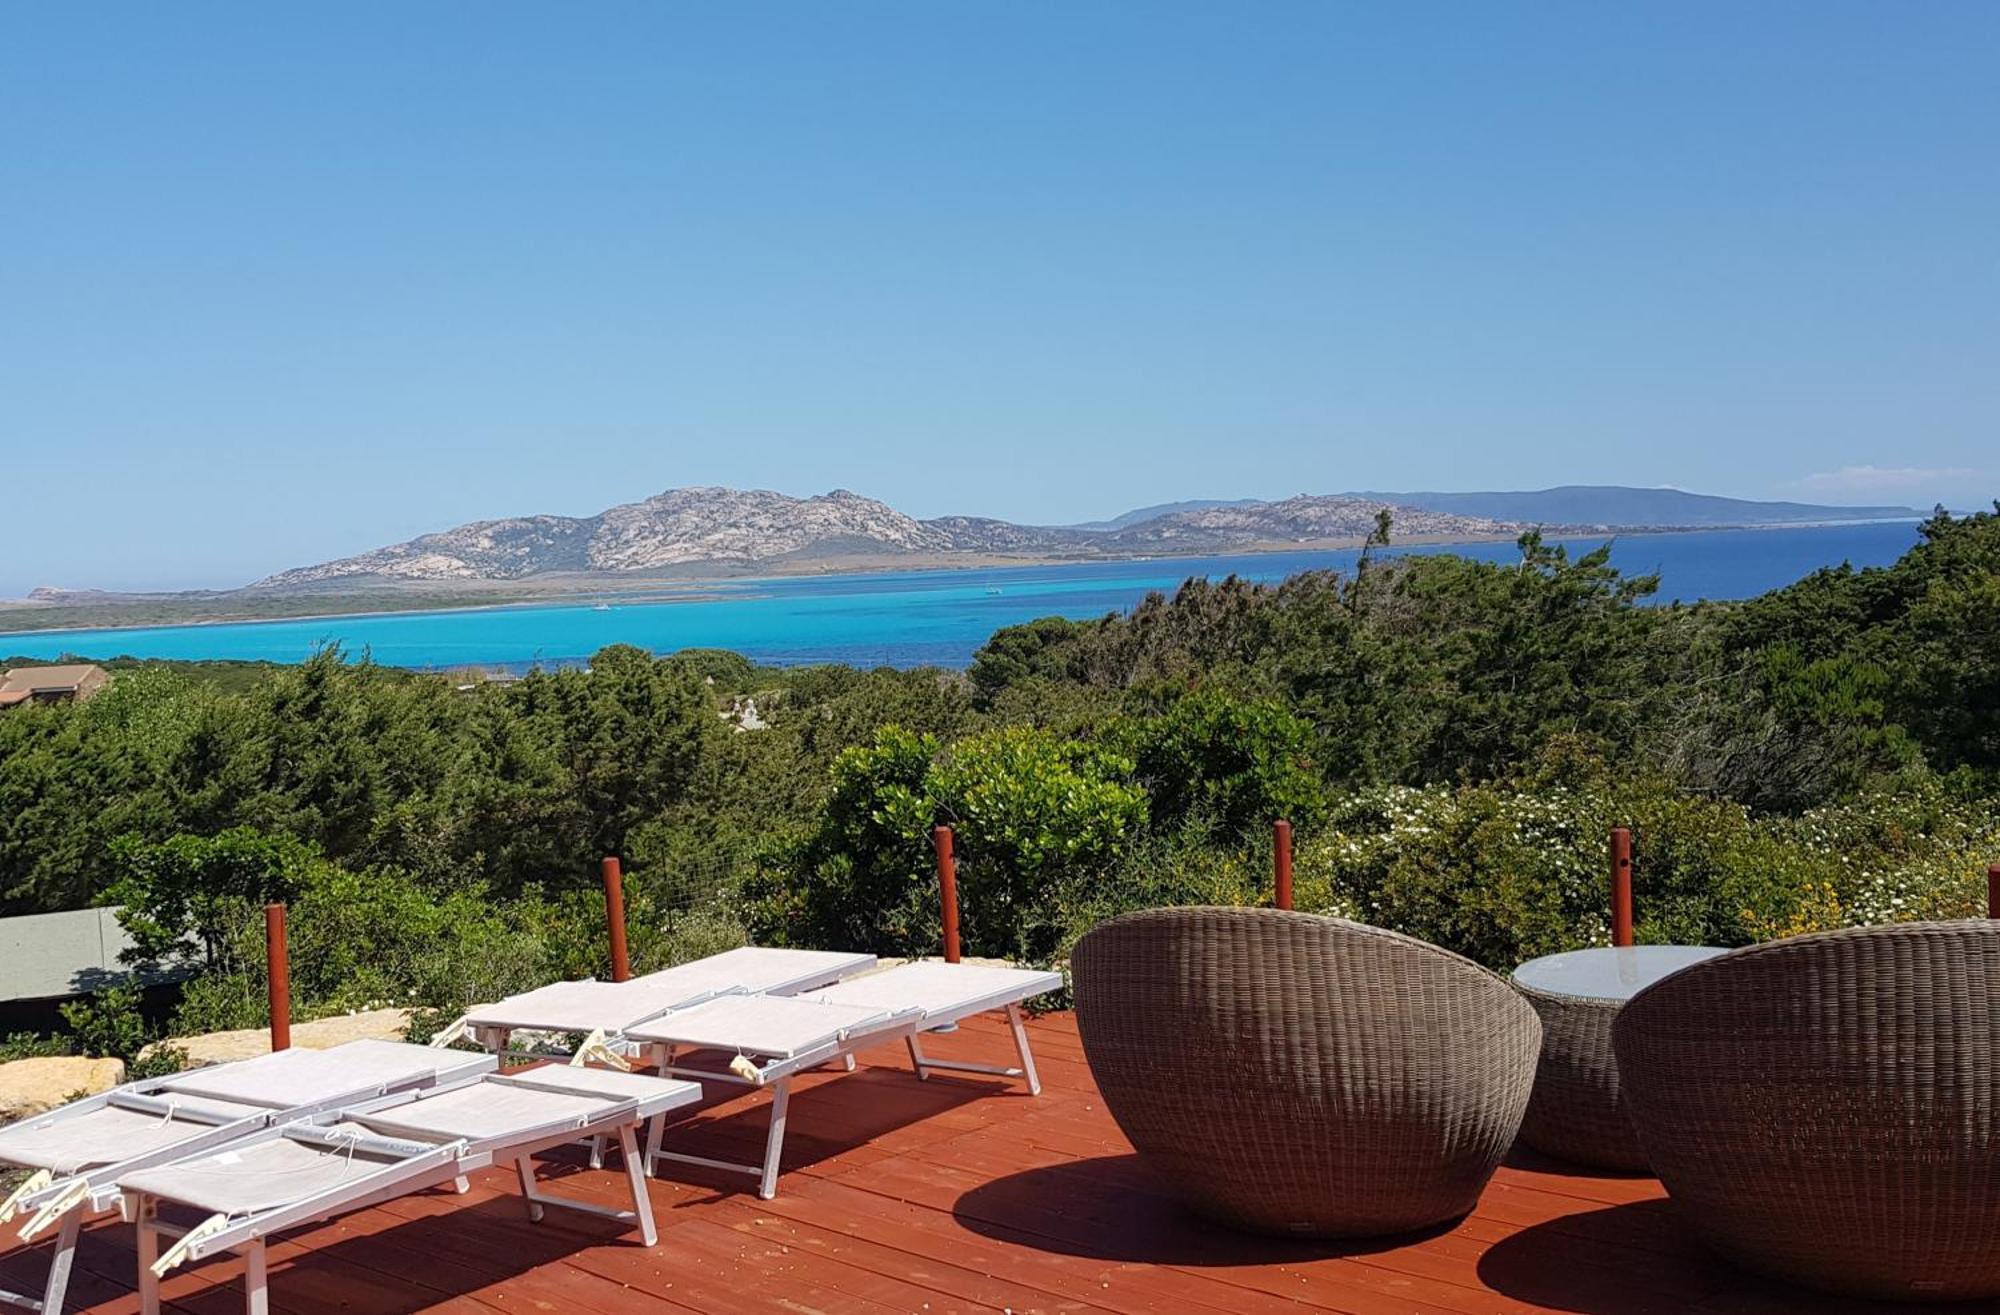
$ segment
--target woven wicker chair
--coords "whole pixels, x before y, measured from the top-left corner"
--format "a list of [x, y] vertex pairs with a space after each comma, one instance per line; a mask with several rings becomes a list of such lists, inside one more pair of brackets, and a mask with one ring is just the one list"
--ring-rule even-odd
[[1132, 1144], [1188, 1204], [1223, 1223], [1258, 1231], [1326, 1237], [1371, 1236], [1420, 1229], [1470, 1211], [1517, 1132], [1534, 1078], [1541, 1026], [1533, 1010], [1505, 981], [1457, 955], [1408, 937], [1327, 917], [1243, 908], [1177, 908], [1131, 914], [1100, 925], [1081, 939], [1072, 957], [1078, 1024], [1090, 1067], [1109, 1109]]
[[1764, 1273], [1844, 1294], [1905, 1299], [1958, 1299], [2000, 1293], [2000, 923], [1982, 921], [1889, 926], [1806, 936], [1744, 949], [1689, 968], [1640, 993], [1622, 1010], [1612, 1034], [1628, 1107], [1652, 1165], [1690, 1226], [1721, 1253]]

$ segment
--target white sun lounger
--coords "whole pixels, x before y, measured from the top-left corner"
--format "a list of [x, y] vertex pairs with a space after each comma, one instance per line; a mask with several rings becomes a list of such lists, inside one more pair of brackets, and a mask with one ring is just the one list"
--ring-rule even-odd
[[[899, 1039], [905, 1041], [920, 1079], [935, 1071], [961, 1071], [1024, 1079], [1032, 1095], [1040, 1088], [1019, 1007], [1024, 1001], [1062, 986], [1061, 974], [1016, 968], [923, 962], [908, 964], [792, 996], [723, 996], [628, 1027], [625, 1040], [649, 1048], [660, 1073], [772, 1089], [773, 1095], [764, 1158], [757, 1166], [661, 1149], [662, 1127], [656, 1122], [648, 1138], [647, 1168], [667, 1160], [747, 1173], [757, 1178], [760, 1198], [773, 1198], [779, 1173], [792, 1077], [837, 1058], [853, 1067], [853, 1056], [872, 1046]], [[919, 1039], [922, 1032], [950, 1028], [969, 1016], [990, 1011], [1006, 1011], [1020, 1060], [1017, 1068], [938, 1059], [924, 1054]], [[678, 1065], [675, 1054], [684, 1049], [735, 1052], [726, 1070]]]
[[48, 1279], [40, 1299], [0, 1289], [0, 1303], [53, 1314], [60, 1313], [82, 1224], [117, 1206], [122, 1175], [239, 1139], [269, 1125], [394, 1092], [472, 1081], [495, 1067], [494, 1057], [377, 1040], [359, 1040], [325, 1050], [294, 1049], [129, 1084], [0, 1129], [0, 1163], [34, 1171], [0, 1211], [0, 1223], [23, 1211], [34, 1212], [19, 1229], [24, 1240], [60, 1223]]
[[760, 993], [782, 996], [827, 985], [876, 965], [872, 954], [759, 947], [742, 947], [619, 983], [590, 980], [556, 983], [491, 1004], [473, 1007], [455, 1028], [495, 1054], [507, 1054], [510, 1034], [517, 1031], [597, 1034], [616, 1040], [628, 1027], [668, 1011], [727, 994]]
[[[121, 1186], [124, 1215], [137, 1226], [141, 1315], [158, 1315], [162, 1274], [181, 1263], [236, 1249], [246, 1253], [246, 1312], [263, 1315], [269, 1310], [266, 1246], [274, 1234], [439, 1185], [492, 1165], [515, 1165], [531, 1220], [539, 1220], [548, 1206], [577, 1210], [636, 1224], [647, 1247], [658, 1238], [635, 1139], [640, 1123], [700, 1098], [698, 1085], [682, 1081], [579, 1067], [548, 1067], [516, 1075], [493, 1074], [449, 1089], [397, 1094], [258, 1131], [220, 1147], [126, 1175]], [[624, 1149], [633, 1208], [619, 1210], [538, 1191], [531, 1156], [556, 1144], [614, 1134]], [[185, 1226], [163, 1217], [163, 1208], [201, 1221]], [[179, 1239], [165, 1255], [158, 1254], [161, 1235]]]

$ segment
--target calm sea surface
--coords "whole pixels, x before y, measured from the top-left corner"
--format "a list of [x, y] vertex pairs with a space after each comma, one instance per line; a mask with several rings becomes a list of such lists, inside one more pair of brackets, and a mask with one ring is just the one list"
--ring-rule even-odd
[[[1358, 553], [1344, 550], [1031, 567], [828, 576], [731, 582], [708, 587], [710, 595], [695, 601], [617, 604], [603, 611], [587, 603], [234, 624], [0, 634], [0, 653], [42, 657], [302, 660], [328, 641], [386, 664], [416, 668], [573, 662], [615, 642], [661, 652], [690, 647], [728, 648], [765, 662], [964, 666], [995, 629], [1054, 613], [1079, 619], [1129, 609], [1153, 590], [1170, 591], [1191, 575], [1274, 581], [1308, 568], [1351, 568]], [[1709, 531], [1621, 536], [1614, 541], [1613, 562], [1627, 573], [1659, 572], [1661, 601], [1742, 598], [1788, 583], [1824, 565], [1887, 565], [1918, 540], [1912, 522], [1786, 529]], [[1479, 544], [1397, 551], [1455, 553], [1487, 560], [1515, 560], [1513, 544]], [[1567, 540], [1574, 554], [1599, 545], [1600, 538]]]

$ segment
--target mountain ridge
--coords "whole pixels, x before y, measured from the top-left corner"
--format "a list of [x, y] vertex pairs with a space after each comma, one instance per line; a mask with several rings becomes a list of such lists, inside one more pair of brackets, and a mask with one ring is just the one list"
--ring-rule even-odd
[[557, 573], [618, 575], [711, 563], [739, 564], [864, 555], [900, 557], [1017, 556], [1084, 559], [1357, 539], [1372, 530], [1378, 512], [1388, 506], [1402, 533], [1419, 537], [1490, 538], [1519, 530], [1516, 524], [1341, 495], [1300, 495], [1280, 501], [1200, 507], [1153, 516], [1112, 531], [1036, 526], [962, 515], [919, 520], [876, 500], [842, 489], [799, 499], [772, 491], [703, 487], [674, 489], [588, 517], [532, 516], [477, 521], [359, 554], [280, 572], [247, 586], [256, 591], [278, 591], [358, 578], [394, 582], [510, 581]]
[[1916, 509], [1750, 501], [1664, 489], [1577, 485], [1517, 492], [1303, 494], [1277, 500], [1192, 500], [1135, 509], [1109, 520], [1069, 526], [1036, 526], [962, 514], [919, 519], [845, 488], [800, 498], [768, 490], [702, 486], [676, 488], [590, 516], [533, 515], [472, 522], [354, 555], [279, 572], [246, 586], [250, 591], [275, 592], [355, 581], [393, 584], [516, 581], [546, 576], [619, 576], [705, 566], [744, 567], [867, 559], [955, 562], [969, 558], [1103, 559], [1158, 554], [1191, 554], [1360, 540], [1369, 533], [1380, 510], [1390, 511], [1398, 538], [1435, 540], [1492, 538], [1534, 527], [1574, 531], [1699, 528], [1915, 517]]
[[1695, 493], [1669, 487], [1648, 488], [1616, 485], [1562, 485], [1540, 490], [1461, 492], [1359, 492], [1350, 496], [1387, 500], [1444, 512], [1592, 528], [1714, 528], [1821, 523], [1838, 520], [1896, 519], [1922, 517], [1920, 509], [1898, 506], [1850, 506], [1742, 499]]

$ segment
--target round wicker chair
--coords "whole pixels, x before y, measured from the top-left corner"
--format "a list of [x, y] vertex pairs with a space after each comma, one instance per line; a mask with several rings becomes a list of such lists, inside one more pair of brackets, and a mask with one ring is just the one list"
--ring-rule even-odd
[[1613, 1042], [1632, 1121], [1656, 1171], [1687, 1223], [1718, 1251], [1750, 1268], [1828, 1291], [1879, 1298], [1959, 1300], [2000, 1292], [2000, 923], [1980, 921], [1899, 925], [1811, 935], [1744, 949], [1683, 970], [1633, 997], [1614, 1023]]
[[1105, 922], [1082, 938], [1071, 957], [1078, 1024], [1092, 1074], [1120, 1128], [1167, 1185], [1198, 1211], [1233, 1226], [1259, 1231], [1326, 1237], [1372, 1236], [1419, 1229], [1470, 1211], [1517, 1133], [1533, 1082], [1542, 1028], [1532, 1008], [1502, 979], [1459, 956], [1409, 937], [1327, 917], [1245, 908], [1176, 908], [1135, 913]]

